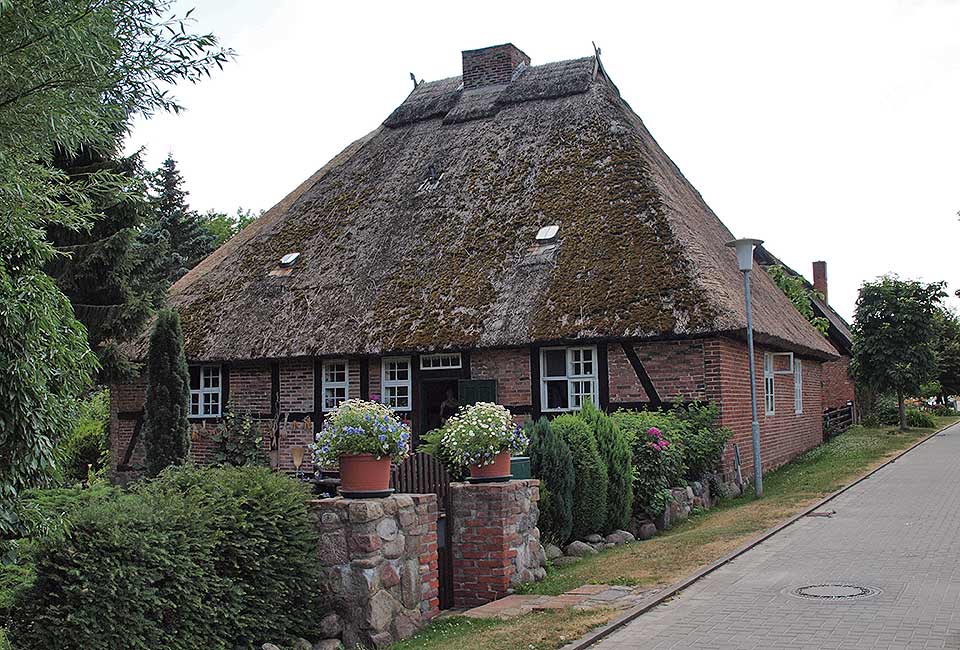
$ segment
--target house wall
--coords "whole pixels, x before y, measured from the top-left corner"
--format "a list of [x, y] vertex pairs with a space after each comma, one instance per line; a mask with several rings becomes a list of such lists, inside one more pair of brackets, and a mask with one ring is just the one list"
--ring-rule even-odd
[[842, 407], [848, 403], [855, 401], [855, 385], [849, 374], [850, 357], [844, 356], [838, 359], [823, 364], [824, 401], [823, 406], [824, 410]]
[[517, 349], [489, 350], [473, 351], [470, 356], [471, 379], [495, 379], [497, 383], [497, 395], [499, 404], [509, 407], [530, 407], [532, 403], [531, 384], [530, 351], [525, 348]]
[[[635, 350], [661, 400], [667, 402], [673, 401], [678, 398], [683, 401], [707, 400], [705, 372], [705, 340], [697, 339], [680, 341], [662, 341], [633, 344]], [[608, 368], [610, 393], [609, 402], [628, 404], [650, 401], [620, 343], [610, 343], [608, 347]]]

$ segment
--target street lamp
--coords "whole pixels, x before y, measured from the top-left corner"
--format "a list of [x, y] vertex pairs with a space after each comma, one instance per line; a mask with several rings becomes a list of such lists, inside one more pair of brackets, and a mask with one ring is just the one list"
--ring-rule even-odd
[[762, 497], [762, 471], [756, 389], [751, 300], [750, 272], [753, 266], [753, 249], [764, 242], [757, 239], [739, 239], [725, 243], [727, 247], [735, 248], [739, 269], [744, 274], [744, 284], [746, 308], [747, 341], [748, 349], [752, 418], [752, 435], [755, 493], [757, 497]]

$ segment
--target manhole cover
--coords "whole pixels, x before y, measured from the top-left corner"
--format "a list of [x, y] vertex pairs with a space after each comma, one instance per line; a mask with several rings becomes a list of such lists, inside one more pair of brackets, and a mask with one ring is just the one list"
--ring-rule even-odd
[[849, 584], [828, 583], [801, 587], [788, 592], [792, 595], [800, 598], [824, 601], [834, 601], [869, 598], [881, 593], [880, 589], [868, 586]]

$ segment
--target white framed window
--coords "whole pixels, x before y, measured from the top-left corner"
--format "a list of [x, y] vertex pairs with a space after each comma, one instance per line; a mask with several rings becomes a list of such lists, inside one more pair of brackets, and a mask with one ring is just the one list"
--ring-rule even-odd
[[767, 352], [764, 355], [764, 393], [765, 415], [771, 416], [775, 414], [775, 384], [774, 357], [773, 353]]
[[322, 364], [322, 410], [325, 412], [334, 410], [349, 397], [349, 365], [348, 360], [324, 360]]
[[794, 398], [795, 414], [803, 414], [803, 392], [802, 361], [799, 359], [795, 359], [794, 364]]
[[221, 367], [217, 365], [197, 365], [189, 367], [190, 383], [190, 418], [197, 418], [219, 417], [221, 413], [221, 400], [222, 394]]
[[429, 354], [420, 356], [420, 370], [458, 369], [462, 368], [462, 360], [461, 355], [458, 351], [457, 353], [441, 353]]
[[557, 412], [579, 410], [587, 400], [598, 406], [597, 351], [595, 346], [567, 348], [542, 348], [540, 353], [541, 377], [541, 411], [546, 412]]
[[412, 378], [410, 357], [387, 357], [382, 360], [382, 371], [381, 384], [383, 393], [382, 398], [383, 403], [396, 411], [411, 411]]

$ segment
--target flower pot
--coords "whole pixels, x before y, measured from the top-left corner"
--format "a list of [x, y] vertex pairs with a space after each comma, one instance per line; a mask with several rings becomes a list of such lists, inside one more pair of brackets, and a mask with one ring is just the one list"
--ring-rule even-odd
[[511, 478], [511, 459], [509, 451], [502, 451], [495, 456], [493, 463], [485, 465], [470, 465], [470, 482], [489, 482], [506, 481]]
[[390, 473], [391, 465], [389, 457], [377, 458], [371, 454], [341, 455], [339, 459], [340, 475], [340, 492], [343, 496], [351, 498], [369, 498], [389, 495], [392, 491], [390, 487]]

